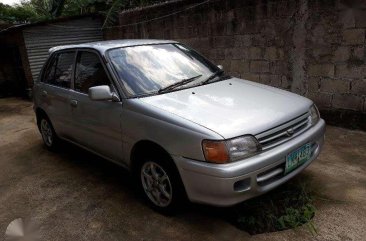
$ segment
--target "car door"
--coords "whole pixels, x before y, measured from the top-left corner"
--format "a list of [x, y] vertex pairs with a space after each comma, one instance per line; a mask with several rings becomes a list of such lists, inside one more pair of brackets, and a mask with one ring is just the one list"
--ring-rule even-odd
[[72, 114], [73, 130], [73, 136], [76, 142], [97, 153], [116, 161], [122, 161], [122, 138], [120, 119], [121, 121], [122, 102], [118, 102], [106, 100], [100, 101], [94, 101], [89, 98], [88, 93], [88, 89], [93, 86], [106, 85], [110, 86], [111, 90], [117, 92], [108, 75], [99, 54], [91, 50], [78, 51], [75, 65], [74, 86], [73, 91], [71, 91]]
[[65, 52], [54, 53], [47, 65], [42, 75], [41, 82], [39, 86], [39, 93], [43, 109], [44, 109], [50, 119], [53, 126], [57, 134], [61, 137], [66, 137], [66, 138], [72, 134], [71, 129], [71, 108], [69, 103], [70, 101], [70, 94], [72, 79], [73, 68], [76, 54], [76, 51], [63, 51]]

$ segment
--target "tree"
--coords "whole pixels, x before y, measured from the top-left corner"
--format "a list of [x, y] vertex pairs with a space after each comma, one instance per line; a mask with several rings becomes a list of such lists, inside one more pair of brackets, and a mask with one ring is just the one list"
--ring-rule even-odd
[[166, 0], [113, 0], [110, 5], [107, 11], [104, 12], [105, 17], [105, 21], [104, 22], [103, 27], [114, 25], [117, 22], [118, 18], [118, 13], [122, 10], [127, 9], [144, 6], [156, 3], [162, 2], [166, 2]]
[[19, 5], [11, 6], [4, 4], [0, 3], [0, 19], [8, 23], [25, 23], [30, 22], [37, 19], [37, 14], [32, 7], [31, 7], [27, 4], [23, 5]]
[[65, 0], [55, 0], [53, 1], [52, 2], [52, 3], [50, 12], [53, 17], [58, 17], [60, 16], [64, 6]]
[[165, 1], [167, 0], [88, 0], [23, 0], [19, 5], [11, 6], [0, 3], [0, 20], [10, 23], [26, 23], [56, 18], [66, 16], [74, 16], [92, 13], [100, 13], [105, 15], [105, 21], [102, 27], [113, 25], [117, 22], [117, 17], [119, 12], [124, 9], [132, 8]]

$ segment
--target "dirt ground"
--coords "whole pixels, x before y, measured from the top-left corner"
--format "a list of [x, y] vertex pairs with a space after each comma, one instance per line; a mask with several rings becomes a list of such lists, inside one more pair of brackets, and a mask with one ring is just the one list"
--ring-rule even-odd
[[41, 240], [199, 240], [329, 240], [366, 240], [366, 133], [328, 126], [325, 146], [319, 158], [299, 176], [312, 180], [310, 184], [316, 193], [316, 214], [313, 220], [318, 230], [318, 236], [312, 236], [306, 227], [283, 231], [252, 236], [234, 226], [216, 214], [217, 208], [192, 205], [185, 212], [173, 217], [163, 216], [151, 210], [135, 195], [128, 173], [121, 168], [74, 146], [68, 144], [62, 153], [53, 153], [45, 150], [36, 126], [31, 102], [12, 98], [8, 99], [0, 99], [0, 240], [10, 222], [16, 218], [31, 219], [39, 226]]

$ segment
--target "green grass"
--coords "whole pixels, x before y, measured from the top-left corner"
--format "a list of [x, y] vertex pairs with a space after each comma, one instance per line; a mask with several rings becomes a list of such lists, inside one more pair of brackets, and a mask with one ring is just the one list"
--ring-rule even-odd
[[252, 234], [264, 233], [296, 228], [303, 225], [307, 226], [313, 236], [317, 233], [316, 227], [312, 221], [316, 211], [311, 193], [308, 187], [304, 182], [304, 180], [295, 180], [282, 186], [262, 196], [249, 200], [238, 206], [234, 207], [233, 216], [230, 218], [235, 226]]

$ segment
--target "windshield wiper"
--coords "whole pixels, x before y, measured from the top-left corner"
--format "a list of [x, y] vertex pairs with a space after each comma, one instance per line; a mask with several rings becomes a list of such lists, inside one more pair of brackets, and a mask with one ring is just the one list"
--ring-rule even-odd
[[199, 75], [195, 76], [191, 78], [185, 79], [175, 83], [167, 86], [158, 90], [158, 93], [162, 93], [175, 88], [179, 86], [181, 86], [193, 81], [194, 80], [202, 76], [203, 75]]
[[215, 72], [205, 80], [201, 83], [202, 85], [207, 83], [216, 77], [224, 72], [223, 70], [219, 70]]

